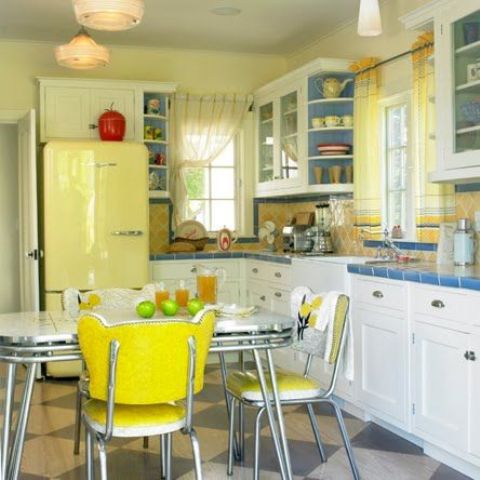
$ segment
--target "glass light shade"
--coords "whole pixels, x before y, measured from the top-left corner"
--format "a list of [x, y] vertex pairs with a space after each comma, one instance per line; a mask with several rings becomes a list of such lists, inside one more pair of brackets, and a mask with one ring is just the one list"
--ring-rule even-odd
[[376, 36], [382, 34], [382, 28], [379, 5], [378, 0], [360, 0], [360, 5], [357, 31], [360, 36]]
[[79, 24], [97, 30], [117, 31], [131, 29], [140, 23], [144, 13], [144, 0], [72, 0], [76, 18]]
[[87, 32], [82, 28], [72, 40], [67, 44], [59, 46], [55, 48], [55, 57], [58, 64], [69, 68], [78, 69], [92, 69], [101, 66], [105, 66], [109, 64], [110, 57], [109, 50], [105, 47], [97, 44]]

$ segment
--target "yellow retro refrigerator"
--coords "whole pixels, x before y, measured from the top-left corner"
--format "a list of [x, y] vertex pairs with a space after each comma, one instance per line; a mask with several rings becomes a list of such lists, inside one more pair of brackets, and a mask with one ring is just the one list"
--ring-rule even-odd
[[145, 146], [139, 143], [86, 141], [87, 142], [54, 141], [45, 145], [43, 157], [43, 263], [43, 286], [46, 309], [56, 310], [61, 308], [61, 292], [69, 286], [84, 290], [114, 287], [139, 288], [148, 282], [149, 273], [148, 196], [148, 152]]
[[44, 286], [47, 310], [58, 305], [59, 297], [65, 288], [74, 287], [84, 291], [97, 288], [122, 287], [130, 288], [141, 287], [148, 281], [148, 153], [144, 144], [117, 142], [69, 142], [55, 141], [47, 144], [44, 149], [43, 163], [43, 244]]

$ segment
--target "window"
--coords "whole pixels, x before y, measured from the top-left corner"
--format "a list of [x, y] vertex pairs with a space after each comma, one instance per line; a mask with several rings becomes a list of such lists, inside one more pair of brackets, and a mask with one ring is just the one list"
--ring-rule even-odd
[[232, 140], [221, 153], [209, 166], [186, 169], [186, 179], [189, 217], [195, 219], [204, 224], [208, 231], [215, 231], [225, 227], [233, 230], [238, 229], [237, 193], [236, 141]]
[[414, 206], [411, 173], [410, 136], [409, 130], [410, 124], [410, 97], [407, 93], [382, 101], [382, 148], [384, 188], [383, 215], [385, 225], [390, 234], [395, 227], [400, 227], [403, 238], [413, 237]]

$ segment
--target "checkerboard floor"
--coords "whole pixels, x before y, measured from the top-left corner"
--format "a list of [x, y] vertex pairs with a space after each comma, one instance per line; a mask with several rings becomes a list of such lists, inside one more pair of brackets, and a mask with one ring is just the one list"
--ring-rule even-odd
[[[21, 471], [21, 480], [77, 480], [85, 478], [83, 439], [79, 456], [73, 455], [73, 440], [75, 393], [76, 380], [56, 380], [51, 379], [36, 382]], [[361, 474], [363, 480], [465, 480], [469, 478], [423, 454], [419, 447], [372, 423], [366, 423], [345, 413], [345, 419]], [[321, 464], [304, 407], [285, 408], [285, 418], [295, 480], [340, 480], [352, 478], [336, 423], [327, 407], [315, 407], [328, 457], [327, 463]], [[227, 420], [218, 365], [208, 365], [203, 392], [196, 397], [194, 424], [200, 438], [204, 479], [226, 479], [227, 443]], [[116, 480], [159, 479], [159, 438], [150, 438], [149, 448], [144, 450], [141, 439], [113, 439], [108, 446], [108, 460], [109, 478]], [[173, 477], [183, 480], [195, 479], [189, 438], [176, 432], [173, 439]], [[261, 441], [261, 480], [279, 479], [278, 467], [267, 424], [264, 425]], [[236, 465], [232, 480], [252, 479], [252, 458], [254, 409], [246, 409], [247, 429], [245, 462]], [[0, 387], [4, 387], [4, 379], [2, 375]]]

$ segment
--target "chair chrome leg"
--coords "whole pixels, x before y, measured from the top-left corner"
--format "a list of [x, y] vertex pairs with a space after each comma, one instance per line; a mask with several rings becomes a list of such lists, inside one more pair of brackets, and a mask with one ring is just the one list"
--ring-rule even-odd
[[356, 480], [360, 480], [360, 476], [357, 464], [355, 459], [348, 432], [346, 428], [341, 410], [338, 406], [334, 401], [330, 400], [329, 402], [333, 409], [336, 417], [337, 423], [339, 427], [347, 454], [350, 465], [352, 472], [353, 478]]
[[192, 449], [195, 467], [196, 480], [201, 480], [203, 479], [201, 463], [201, 459], [200, 446], [196, 432], [192, 427], [189, 433], [192, 445]]
[[239, 458], [240, 461], [244, 460], [245, 456], [245, 425], [244, 410], [244, 406], [242, 402], [239, 402], [238, 413], [239, 411], [239, 438], [238, 442]]
[[10, 437], [11, 433], [13, 412], [16, 374], [17, 365], [12, 363], [8, 363], [7, 366], [5, 393], [5, 405], [4, 409], [5, 415], [3, 421], [3, 430], [1, 448], [1, 466], [0, 479], [3, 480], [7, 479], [8, 459], [10, 444]]
[[261, 422], [261, 418], [265, 410], [265, 407], [261, 407], [258, 411], [256, 417], [255, 423], [254, 442], [254, 471], [253, 480], [259, 480], [259, 474], [260, 452], [260, 440]]
[[228, 454], [227, 475], [230, 476], [233, 474], [233, 463], [234, 449], [235, 427], [235, 404], [236, 400], [232, 395], [230, 406], [230, 417], [228, 437]]
[[143, 436], [143, 447], [144, 449], [148, 449], [149, 447], [149, 437], [145, 436], [144, 438]]
[[170, 433], [166, 433], [168, 434], [165, 434], [166, 439], [165, 440], [166, 445], [165, 446], [165, 476], [166, 480], [172, 480], [172, 434]]
[[161, 466], [160, 464], [161, 470], [161, 479], [165, 479], [166, 471], [166, 454], [167, 456], [166, 449], [166, 439], [165, 434], [161, 435], [160, 434], [161, 452]]
[[93, 452], [93, 437], [91, 432], [89, 428], [85, 427], [85, 444], [86, 466], [86, 470], [87, 480], [94, 480], [94, 468], [93, 459], [94, 461]]
[[[224, 353], [220, 352], [219, 355], [220, 368], [222, 380], [222, 384], [224, 392], [228, 421], [230, 421], [230, 406], [229, 395], [226, 388], [227, 380], [227, 370], [225, 358]], [[237, 439], [235, 435], [234, 440], [234, 451], [235, 459], [240, 461], [240, 448], [237, 442]]]
[[82, 404], [82, 393], [80, 389], [80, 386], [77, 382], [76, 403], [75, 417], [74, 440], [74, 448], [73, 452], [75, 456], [79, 454], [80, 444], [81, 426]]
[[106, 480], [108, 479], [107, 470], [107, 460], [106, 445], [102, 437], [97, 436], [97, 443], [99, 455], [100, 467], [100, 476], [101, 480]]
[[326, 454], [321, 440], [320, 430], [318, 424], [314, 409], [312, 404], [308, 403], [306, 405], [312, 429], [318, 449], [322, 464], [323, 462], [324, 464], [327, 460]]

